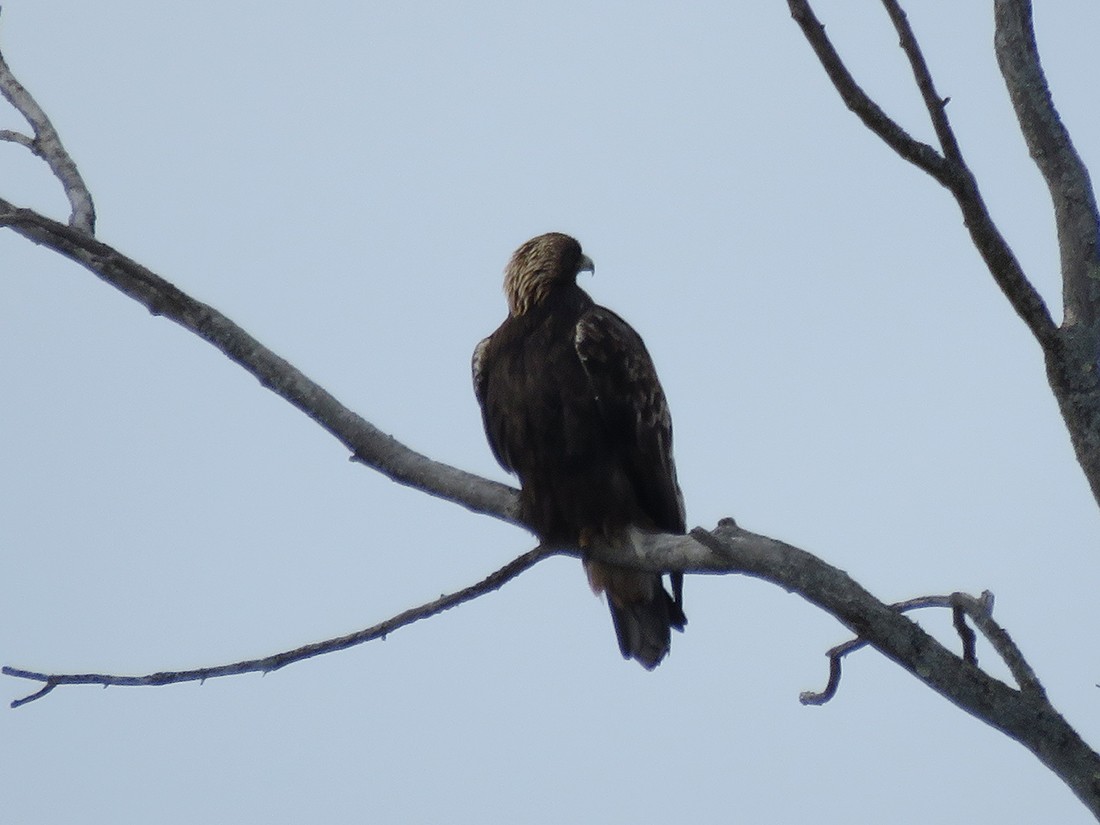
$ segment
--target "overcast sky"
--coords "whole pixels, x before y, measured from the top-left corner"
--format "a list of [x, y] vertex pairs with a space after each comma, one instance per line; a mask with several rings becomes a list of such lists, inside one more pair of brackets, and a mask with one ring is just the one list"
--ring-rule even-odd
[[[5, 0], [0, 37], [7, 60], [52, 118], [97, 199], [99, 237], [230, 317], [384, 431], [436, 459], [503, 481], [485, 441], [468, 374], [471, 348], [505, 317], [500, 271], [519, 242], [550, 229], [574, 233], [598, 267], [582, 284], [644, 335], [669, 397], [689, 524], [711, 526], [722, 516], [820, 555], [887, 601], [958, 590], [995, 592], [997, 617], [1020, 643], [1057, 706], [1094, 746], [1100, 743], [1100, 520], [1044, 377], [1039, 351], [986, 272], [946, 191], [877, 142], [841, 104], [783, 3], [401, 3]], [[951, 705], [871, 650], [852, 655], [835, 701], [803, 708], [797, 694], [825, 685], [828, 648], [849, 636], [836, 621], [776, 587], [741, 577], [688, 577], [688, 628], [653, 674], [620, 658], [609, 618], [574, 559], [552, 559], [492, 595], [374, 643], [270, 673], [162, 688], [64, 688], [19, 710], [0, 709], [0, 810], [10, 823], [377, 822], [892, 822], [1088, 823], [1089, 813], [1029, 752]], [[349, 460], [337, 441], [199, 339], [146, 311], [74, 264], [0, 230], [0, 662], [36, 670], [140, 673], [226, 663], [353, 631], [479, 578], [535, 544], [529, 534], [397, 485]], [[1020, 137], [993, 59], [990, 2], [906, 4], [990, 208], [1032, 279], [1060, 317], [1057, 251], [1047, 193]], [[1039, 42], [1058, 105], [1084, 159], [1100, 174], [1095, 58], [1100, 8], [1093, 0], [1062, 0], [1037, 9]], [[817, 7], [852, 69], [892, 114], [922, 139], [933, 134], [880, 5], [835, 1]], [[66, 202], [45, 167], [19, 146], [0, 144], [0, 196], [64, 219]], [[920, 622], [957, 650], [947, 614], [923, 613]], [[5, 704], [34, 687], [0, 679]], [[0, 128], [24, 128], [16, 113], [0, 109]], [[981, 662], [1003, 674], [986, 647]]]

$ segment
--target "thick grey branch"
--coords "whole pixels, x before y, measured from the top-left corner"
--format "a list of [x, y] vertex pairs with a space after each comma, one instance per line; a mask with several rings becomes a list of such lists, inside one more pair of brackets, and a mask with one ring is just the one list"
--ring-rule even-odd
[[1052, 199], [1060, 250], [1064, 303], [1064, 324], [1092, 327], [1100, 317], [1100, 216], [1089, 174], [1057, 112], [1041, 64], [1034, 34], [1031, 0], [995, 0], [995, 48], [997, 59], [1029, 151], [1047, 184]]
[[[740, 529], [729, 519], [712, 531], [699, 530], [674, 542], [671, 551], [678, 560], [693, 562], [691, 569], [712, 572], [722, 566], [723, 559], [728, 570], [758, 577], [796, 593], [837, 618], [856, 634], [951, 702], [1027, 747], [1051, 770], [1062, 779], [1095, 816], [1100, 817], [1100, 755], [1093, 751], [1048, 701], [1042, 690], [1012, 688], [952, 653], [904, 615], [874, 597], [842, 571], [793, 546]], [[638, 550], [638, 558], [650, 560], [661, 550], [660, 543]], [[711, 551], [709, 555], [685, 547], [692, 537]]]
[[517, 493], [513, 488], [432, 460], [398, 442], [340, 403], [337, 399], [215, 309], [188, 296], [172, 284], [116, 250], [86, 234], [0, 199], [0, 226], [7, 225], [20, 234], [71, 259], [149, 309], [155, 315], [163, 315], [207, 341], [253, 375], [261, 384], [296, 406], [342, 442], [353, 453], [353, 458], [379, 471], [395, 481], [460, 504], [476, 512], [491, 515], [512, 523], [518, 523]]
[[762, 579], [797, 594], [835, 617], [859, 637], [959, 707], [1024, 745], [1069, 786], [1094, 815], [1100, 818], [1100, 758], [1050, 704], [1020, 652], [988, 615], [991, 601], [953, 593], [949, 603], [962, 605], [1006, 660], [1022, 689], [1012, 688], [949, 650], [899, 611], [875, 598], [843, 571], [794, 546], [741, 529], [729, 518], [710, 531], [697, 528], [688, 537], [637, 533], [631, 548], [594, 547], [591, 552], [602, 560], [657, 571], [677, 570], [700, 573], [740, 573]]
[[1063, 286], [1064, 318], [1060, 335], [1046, 353], [1048, 378], [1069, 432], [1079, 462], [1087, 478], [1096, 501], [1100, 505], [1100, 378], [1096, 356], [1100, 349], [1100, 217], [1090, 176], [1056, 110], [1039, 58], [1029, 0], [995, 0], [995, 46], [998, 63], [1028, 148], [1048, 187], [1052, 201], [1059, 247]]
[[36, 155], [44, 160], [61, 183], [71, 206], [69, 225], [89, 234], [94, 234], [95, 214], [93, 199], [74, 162], [64, 147], [57, 132], [47, 116], [28, 91], [16, 79], [0, 53], [0, 91], [10, 104], [23, 115], [34, 131], [33, 139], [19, 133], [5, 130], [0, 137], [27, 147]]

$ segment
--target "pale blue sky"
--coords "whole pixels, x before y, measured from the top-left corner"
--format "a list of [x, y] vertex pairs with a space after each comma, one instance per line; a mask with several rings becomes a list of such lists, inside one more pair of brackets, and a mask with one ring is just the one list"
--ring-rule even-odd
[[[644, 335], [670, 398], [689, 523], [711, 526], [723, 515], [824, 557], [887, 601], [959, 589], [995, 591], [996, 614], [1023, 647], [1058, 707], [1093, 745], [1100, 743], [1100, 655], [1092, 642], [1100, 625], [1100, 522], [1045, 381], [1038, 349], [984, 271], [947, 193], [882, 147], [842, 106], [782, 3], [561, 3], [346, 3], [6, 0], [0, 30], [5, 57], [52, 117], [97, 198], [100, 237], [232, 318], [380, 428], [432, 457], [502, 480], [485, 442], [469, 379], [469, 352], [504, 316], [500, 271], [519, 242], [550, 229], [576, 234], [598, 266], [586, 287]], [[1089, 813], [1025, 750], [952, 706], [871, 651], [850, 658], [838, 698], [821, 709], [800, 706], [798, 692], [824, 685], [827, 649], [848, 637], [840, 625], [795, 597], [753, 579], [689, 577], [685, 593], [690, 625], [654, 674], [620, 659], [608, 616], [574, 560], [546, 561], [498, 593], [370, 645], [257, 676], [154, 689], [66, 688], [17, 711], [0, 710], [0, 808], [11, 823], [370, 822], [928, 822], [948, 810], [957, 821], [1087, 823]], [[330, 436], [201, 341], [140, 308], [75, 265], [0, 231], [0, 661], [32, 669], [137, 673], [224, 663], [351, 631], [472, 581], [534, 545], [528, 534], [396, 485], [352, 462]], [[962, 143], [1004, 233], [1058, 315], [1058, 266], [1047, 194], [1018, 134], [993, 59], [990, 3], [943, 4], [907, 3]], [[1059, 106], [1084, 158], [1100, 171], [1094, 63], [1100, 8], [1087, 0], [1067, 0], [1038, 9], [1039, 42]], [[882, 8], [834, 1], [818, 7], [855, 73], [908, 128], [931, 135]], [[18, 147], [0, 144], [0, 196], [63, 218], [65, 202], [44, 166]], [[922, 623], [954, 645], [947, 615], [923, 614]], [[29, 686], [2, 679], [4, 704]], [[5, 108], [0, 128], [23, 127]]]

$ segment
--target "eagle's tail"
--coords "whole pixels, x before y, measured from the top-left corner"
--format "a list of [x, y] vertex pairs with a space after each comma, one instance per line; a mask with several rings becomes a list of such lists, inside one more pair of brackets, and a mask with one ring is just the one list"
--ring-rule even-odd
[[593, 591], [606, 593], [620, 649], [624, 658], [634, 658], [648, 670], [655, 668], [669, 652], [672, 628], [682, 631], [687, 621], [680, 604], [665, 590], [661, 575], [585, 560], [585, 568]]

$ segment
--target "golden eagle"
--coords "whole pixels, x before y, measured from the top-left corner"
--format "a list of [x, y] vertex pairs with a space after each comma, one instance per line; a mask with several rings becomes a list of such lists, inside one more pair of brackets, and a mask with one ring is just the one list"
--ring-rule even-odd
[[[640, 336], [616, 314], [598, 305], [575, 283], [578, 273], [595, 269], [574, 237], [552, 232], [528, 241], [516, 250], [506, 268], [503, 282], [510, 315], [493, 334], [479, 343], [473, 355], [473, 380], [490, 446], [501, 465], [521, 479], [521, 516], [544, 543], [586, 547], [597, 539], [622, 547], [636, 530], [685, 533], [685, 512], [672, 455], [672, 426], [667, 403], [651, 359]], [[652, 670], [670, 648], [670, 627], [682, 630], [686, 622], [681, 601], [682, 575], [672, 575], [673, 598], [664, 588], [661, 575], [584, 560], [591, 588], [606, 593], [621, 652]]]

